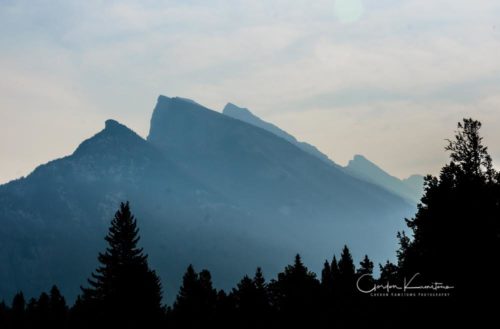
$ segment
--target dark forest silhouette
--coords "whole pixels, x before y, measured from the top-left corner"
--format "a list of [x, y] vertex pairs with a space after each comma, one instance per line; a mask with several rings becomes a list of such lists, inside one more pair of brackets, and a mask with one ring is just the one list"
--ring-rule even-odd
[[[299, 254], [274, 280], [266, 281], [261, 267], [251, 276], [246, 276], [229, 292], [214, 289], [210, 271], [204, 269], [198, 272], [192, 265], [188, 266], [175, 301], [171, 307], [162, 306], [162, 289], [159, 277], [148, 265], [147, 256], [139, 246], [139, 231], [128, 202], [121, 204], [113, 219], [106, 239], [108, 246], [98, 257], [100, 265], [91, 276], [74, 305], [70, 308], [56, 286], [36, 299], [26, 300], [22, 292], [16, 294], [10, 304], [0, 303], [0, 328], [273, 328], [308, 327], [331, 328], [354, 328], [366, 326], [404, 327], [408, 325], [449, 324], [463, 318], [477, 314], [476, 322], [489, 320], [496, 303], [488, 301], [500, 297], [496, 282], [500, 248], [500, 174], [493, 169], [492, 162], [479, 134], [481, 123], [472, 119], [464, 119], [459, 125], [454, 139], [449, 141], [446, 150], [450, 152], [450, 162], [443, 167], [438, 177], [426, 176], [425, 192], [414, 218], [406, 220], [411, 237], [402, 232], [398, 234], [400, 248], [397, 252], [397, 264], [388, 262], [380, 266], [379, 278], [373, 278], [374, 265], [367, 254], [356, 267], [347, 245], [338, 255], [326, 261], [319, 277], [305, 266]], [[414, 289], [405, 291], [401, 288], [409, 279]]]

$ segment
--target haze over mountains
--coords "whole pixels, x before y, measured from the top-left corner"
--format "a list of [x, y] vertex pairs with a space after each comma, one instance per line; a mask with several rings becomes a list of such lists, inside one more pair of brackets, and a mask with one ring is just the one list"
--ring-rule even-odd
[[253, 114], [246, 108], [242, 108], [235, 105], [229, 102], [224, 108], [222, 113], [226, 115], [245, 122], [268, 131], [286, 140], [295, 145], [304, 151], [319, 158], [320, 159], [330, 164], [335, 165], [335, 163], [326, 155], [321, 152], [314, 146], [304, 142], [300, 142], [294, 137], [278, 127], [261, 119]]
[[256, 266], [263, 266], [266, 276], [271, 277], [299, 251], [313, 270], [319, 269], [324, 259], [347, 243], [358, 260], [366, 252], [378, 263], [393, 256], [396, 245], [395, 233], [404, 227], [403, 218], [411, 216], [416, 208], [414, 186], [418, 178], [403, 182], [385, 173], [365, 159], [357, 158], [345, 168], [339, 166], [311, 145], [300, 142], [282, 130], [229, 103], [221, 114], [185, 98], [160, 96], [153, 112], [149, 137], [145, 140], [125, 126], [113, 120], [106, 121], [104, 129], [82, 143], [73, 154], [38, 167], [28, 176], [0, 186], [0, 298], [9, 298], [20, 289], [33, 296], [56, 282], [67, 296], [75, 297], [96, 264], [97, 251], [102, 250], [107, 227], [120, 201], [130, 200], [132, 208], [138, 219], [142, 237], [141, 244], [150, 255], [150, 262], [162, 277], [168, 301], [172, 299], [178, 288], [185, 268], [191, 263], [198, 268], [210, 268], [217, 288], [230, 288], [244, 273], [253, 273]]
[[[377, 185], [407, 199], [413, 203], [418, 203], [423, 193], [423, 176], [419, 175], [414, 175], [402, 180], [390, 175], [375, 164], [361, 155], [355, 155], [353, 159], [343, 169], [348, 173], [358, 178]], [[223, 114], [248, 123], [266, 130], [288, 141], [308, 153], [315, 156], [329, 164], [342, 168], [313, 146], [307, 143], [298, 141], [292, 136], [278, 127], [259, 118], [252, 113], [246, 108], [241, 108], [229, 102], [223, 109]]]

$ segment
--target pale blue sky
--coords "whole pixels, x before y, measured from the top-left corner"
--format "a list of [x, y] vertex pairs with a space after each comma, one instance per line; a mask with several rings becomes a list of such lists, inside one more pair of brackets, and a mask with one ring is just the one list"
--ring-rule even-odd
[[220, 110], [229, 101], [248, 108], [261, 117], [278, 125], [300, 139], [314, 144], [338, 163], [345, 164], [355, 153], [363, 154], [393, 174], [402, 177], [415, 173], [436, 173], [446, 159], [443, 149], [444, 139], [450, 137], [458, 120], [465, 116], [472, 116], [483, 121], [485, 138], [495, 161], [500, 159], [500, 2], [483, 0], [409, 0], [225, 1], [22, 1], [0, 1], [0, 183], [29, 173], [36, 165], [71, 153], [81, 141], [101, 129], [105, 119], [114, 118], [127, 125], [145, 137], [148, 131], [150, 115], [158, 94], [188, 97], [215, 110]]

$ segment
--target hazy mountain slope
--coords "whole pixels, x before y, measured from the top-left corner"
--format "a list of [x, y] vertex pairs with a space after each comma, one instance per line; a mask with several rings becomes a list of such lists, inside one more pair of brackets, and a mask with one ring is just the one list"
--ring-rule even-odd
[[[423, 177], [419, 175], [414, 175], [405, 180], [401, 180], [392, 176], [362, 156], [356, 156], [345, 169], [347, 173], [355, 177], [377, 185], [408, 200], [413, 203], [418, 203], [423, 192]], [[313, 155], [330, 164], [341, 168], [325, 155], [312, 145], [302, 142], [298, 142], [296, 138], [271, 123], [265, 121], [256, 116], [246, 108], [241, 108], [229, 102], [223, 110], [223, 114], [250, 124], [268, 131], [290, 142], [309, 154]]]
[[[158, 150], [124, 126], [114, 121], [107, 121], [105, 130], [82, 143], [72, 155], [40, 166], [28, 177], [0, 186], [0, 264], [0, 298], [9, 298], [21, 288], [29, 295], [36, 295], [56, 282], [70, 298], [74, 298], [96, 264], [97, 253], [104, 247], [104, 237], [113, 214], [121, 200], [131, 200], [133, 210], [139, 219], [143, 244], [150, 255], [151, 262], [163, 279], [168, 299], [173, 298], [185, 268], [191, 262], [203, 266], [223, 268], [218, 279], [224, 281], [242, 275], [243, 270], [251, 270], [257, 260], [247, 255], [246, 249], [265, 255], [264, 249], [272, 248], [268, 242], [249, 238], [246, 229], [245, 215], [233, 209], [232, 202], [189, 177], [174, 165]], [[260, 256], [263, 264], [268, 264], [270, 260]]]
[[422, 196], [424, 191], [424, 176], [420, 175], [412, 175], [407, 178], [403, 179], [402, 182], [408, 186], [414, 191], [415, 191], [417, 196], [419, 195]]
[[319, 271], [323, 260], [346, 243], [350, 245], [356, 258], [367, 252], [377, 262], [393, 256], [396, 245], [395, 233], [403, 227], [403, 218], [411, 215], [416, 208], [399, 197], [372, 184], [354, 178], [335, 166], [330, 165], [270, 132], [210, 110], [192, 101], [161, 96], [158, 100], [151, 122], [151, 130], [147, 141], [116, 121], [109, 120], [102, 131], [82, 143], [72, 155], [42, 165], [27, 177], [0, 186], [0, 298], [9, 298], [21, 288], [31, 297], [57, 283], [71, 299], [96, 265], [97, 252], [102, 250], [108, 225], [120, 201], [130, 200], [141, 229], [142, 243], [163, 280], [168, 300], [172, 300], [179, 286], [183, 272], [189, 263], [211, 269], [216, 286], [227, 289], [235, 284], [243, 274], [253, 272], [256, 266], [263, 266], [268, 277], [272, 276], [299, 252], [313, 269]]
[[[311, 202], [310, 207], [320, 205], [332, 207], [331, 202], [344, 205], [357, 201], [381, 208], [388, 208], [402, 200], [393, 194], [381, 191], [376, 187], [347, 175], [341, 170], [325, 163], [271, 133], [189, 102], [176, 98], [160, 97], [152, 117], [150, 134], [148, 140], [169, 155], [181, 167], [195, 177], [222, 191], [227, 192], [243, 201], [253, 201], [256, 197], [262, 206], [287, 205], [291, 200]], [[377, 196], [374, 192], [381, 192]]]
[[335, 165], [335, 163], [324, 154], [321, 152], [314, 146], [305, 142], [300, 142], [293, 136], [271, 123], [265, 121], [256, 116], [252, 113], [246, 108], [242, 108], [235, 105], [229, 102], [224, 108], [222, 113], [233, 118], [243, 121], [268, 131], [286, 140], [295, 145], [304, 151], [319, 158], [320, 159], [330, 164]]
[[352, 175], [359, 178], [386, 188], [386, 189], [407, 199], [416, 204], [419, 202], [423, 192], [423, 180], [422, 176], [414, 175], [406, 181], [402, 180], [390, 175], [372, 162], [361, 155], [355, 155], [345, 168], [346, 171]]
[[239, 207], [253, 217], [261, 235], [302, 252], [317, 261], [342, 243], [350, 243], [355, 251], [370, 250], [376, 257], [392, 254], [396, 246], [393, 236], [402, 226], [401, 216], [411, 214], [415, 208], [408, 202], [388, 191], [347, 174], [336, 166], [332, 166], [305, 152], [293, 144], [267, 131], [181, 99], [160, 96], [154, 111], [148, 140], [174, 159], [176, 164], [204, 183], [224, 194], [234, 196]]

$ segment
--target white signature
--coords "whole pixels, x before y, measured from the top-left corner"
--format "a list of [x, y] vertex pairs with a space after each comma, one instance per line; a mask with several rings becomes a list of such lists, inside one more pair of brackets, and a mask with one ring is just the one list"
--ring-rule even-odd
[[455, 288], [452, 286], [446, 285], [440, 282], [433, 282], [427, 285], [423, 285], [413, 286], [412, 283], [414, 280], [420, 273], [416, 273], [410, 280], [406, 280], [406, 276], [403, 281], [403, 285], [392, 284], [388, 281], [383, 284], [379, 284], [375, 283], [368, 289], [364, 289], [360, 287], [360, 282], [368, 277], [372, 275], [368, 274], [361, 275], [358, 279], [356, 284], [359, 291], [363, 293], [371, 293], [376, 292], [382, 290], [389, 292], [392, 290], [396, 290], [406, 292], [412, 290], [430, 290], [434, 291], [441, 290], [449, 290]]

